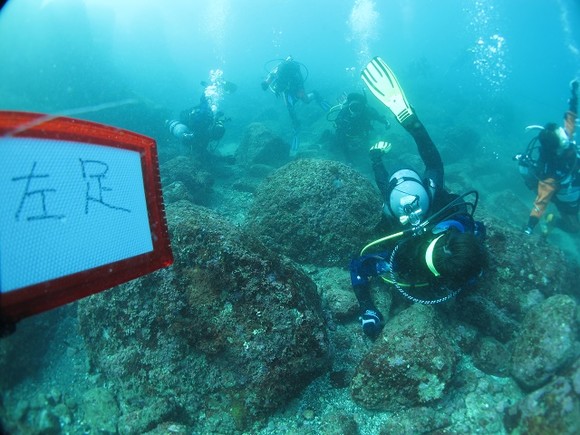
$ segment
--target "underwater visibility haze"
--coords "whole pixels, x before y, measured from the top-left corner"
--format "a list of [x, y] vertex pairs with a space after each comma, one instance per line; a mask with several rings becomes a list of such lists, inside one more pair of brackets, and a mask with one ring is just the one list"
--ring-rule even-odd
[[[523, 234], [536, 193], [526, 187], [514, 159], [535, 136], [526, 126], [563, 122], [574, 78], [580, 81], [580, 4], [574, 0], [238, 0], [8, 0], [0, 11], [0, 110], [38, 113], [99, 123], [151, 137], [157, 144], [161, 187], [175, 264], [102, 292], [22, 320], [12, 333], [0, 339], [0, 434], [294, 434], [535, 433], [571, 434], [580, 432], [580, 294], [575, 280], [580, 270], [580, 237], [557, 226], [559, 210], [551, 203], [533, 235]], [[489, 266], [474, 287], [440, 304], [412, 303], [390, 282], [372, 282], [373, 297], [384, 316], [384, 329], [374, 341], [362, 332], [358, 302], [351, 287], [349, 263], [367, 244], [386, 235], [380, 228], [382, 203], [368, 151], [378, 140], [392, 144], [383, 160], [390, 166], [424, 169], [412, 138], [361, 79], [361, 73], [376, 55], [388, 64], [443, 157], [446, 188], [457, 194], [477, 190], [480, 197], [474, 217], [485, 224]], [[362, 138], [342, 149], [337, 145], [338, 115], [355, 92], [378, 114]], [[280, 63], [289, 57], [296, 61], [305, 86], [292, 96], [276, 88]], [[5, 228], [0, 228], [0, 279], [7, 250]], [[0, 160], [6, 169], [11, 163], [4, 147], [9, 134], [0, 139]]]

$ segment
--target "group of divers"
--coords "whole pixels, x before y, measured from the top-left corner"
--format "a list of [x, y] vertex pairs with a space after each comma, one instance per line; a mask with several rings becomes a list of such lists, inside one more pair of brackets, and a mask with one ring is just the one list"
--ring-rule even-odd
[[[485, 225], [474, 217], [478, 201], [478, 192], [473, 190], [460, 194], [450, 192], [445, 188], [443, 163], [440, 154], [416, 112], [409, 103], [394, 73], [382, 58], [375, 56], [361, 72], [361, 79], [368, 89], [392, 114], [396, 120], [412, 137], [425, 167], [423, 175], [410, 168], [399, 169], [390, 174], [382, 160], [391, 148], [390, 142], [380, 141], [370, 147], [370, 158], [375, 180], [383, 200], [383, 216], [381, 224], [389, 235], [366, 245], [350, 263], [351, 283], [360, 307], [360, 323], [365, 334], [376, 339], [384, 325], [384, 317], [371, 298], [371, 278], [379, 278], [395, 288], [406, 298], [416, 303], [435, 304], [449, 300], [459, 293], [473, 288], [483, 277], [488, 264], [488, 253], [485, 244]], [[578, 80], [570, 83], [570, 96], [562, 125], [552, 122], [545, 125], [527, 127], [538, 132], [524, 152], [514, 157], [528, 187], [537, 192], [524, 232], [529, 236], [546, 213], [546, 220], [552, 220], [553, 214], [545, 212], [550, 203], [555, 204], [561, 216], [551, 223], [570, 233], [580, 232], [578, 209], [580, 200], [579, 149], [573, 139], [578, 108]], [[269, 90], [283, 100], [292, 124], [293, 134], [290, 155], [295, 156], [298, 150], [300, 125], [296, 112], [297, 103], [318, 103], [335, 126], [334, 140], [337, 147], [344, 149], [369, 142], [373, 122], [382, 124], [388, 129], [390, 124], [386, 117], [368, 105], [366, 96], [361, 93], [349, 93], [334, 108], [315, 91], [307, 92], [304, 86], [307, 69], [290, 56], [278, 62], [260, 84], [264, 91]], [[210, 103], [212, 86], [206, 86], [197, 106], [181, 113], [180, 119], [166, 122], [170, 132], [192, 150], [207, 152], [210, 143], [219, 141], [225, 133], [224, 122], [228, 119]], [[235, 90], [234, 84], [221, 79], [221, 84], [229, 91]]]

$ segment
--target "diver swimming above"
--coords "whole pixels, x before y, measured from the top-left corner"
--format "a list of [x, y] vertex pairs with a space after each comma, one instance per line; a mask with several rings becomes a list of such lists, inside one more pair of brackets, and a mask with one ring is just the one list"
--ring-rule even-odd
[[366, 95], [354, 92], [347, 95], [344, 101], [330, 109], [327, 115], [327, 119], [333, 122], [335, 126], [334, 145], [345, 153], [346, 158], [351, 157], [351, 152], [355, 152], [364, 147], [367, 148], [369, 144], [370, 134], [373, 130], [373, 121], [384, 125], [386, 129], [390, 128], [390, 122], [374, 108], [368, 105]]
[[304, 85], [306, 79], [302, 73], [302, 68], [306, 68], [304, 65], [294, 60], [291, 56], [287, 56], [285, 59], [280, 61], [267, 75], [265, 79], [261, 82], [261, 86], [264, 91], [269, 89], [278, 97], [282, 97], [290, 117], [294, 133], [291, 149], [291, 155], [295, 155], [299, 145], [299, 134], [300, 123], [297, 117], [295, 107], [298, 101], [308, 104], [312, 101], [316, 101], [324, 111], [330, 110], [330, 104], [320, 96], [317, 91], [306, 92]]
[[394, 74], [381, 58], [375, 57], [362, 73], [362, 79], [371, 91], [395, 116], [398, 121], [413, 138], [425, 167], [423, 178], [413, 169], [400, 169], [390, 176], [383, 163], [383, 157], [391, 148], [391, 143], [380, 141], [370, 149], [370, 154], [375, 180], [384, 200], [383, 210], [385, 225], [393, 233], [369, 244], [362, 249], [359, 257], [352, 260], [350, 264], [351, 282], [361, 310], [361, 325], [365, 334], [372, 338], [377, 337], [383, 328], [384, 318], [373, 302], [371, 295], [371, 277], [380, 277], [411, 301], [426, 304], [434, 304], [446, 301], [458, 294], [461, 290], [473, 285], [482, 274], [487, 265], [487, 257], [483, 242], [485, 235], [484, 225], [474, 219], [473, 215], [477, 206], [478, 196], [476, 190], [459, 195], [448, 192], [444, 185], [444, 168], [440, 154], [425, 128], [408, 102]]
[[199, 104], [189, 109], [182, 111], [178, 120], [166, 120], [165, 124], [171, 134], [182, 141], [182, 143], [188, 147], [191, 155], [201, 160], [206, 160], [210, 155], [210, 151], [209, 147], [211, 143], [218, 143], [224, 135], [226, 130], [224, 124], [230, 118], [225, 118], [224, 113], [213, 108], [207, 95], [208, 85], [203, 81], [204, 89], [200, 97]]

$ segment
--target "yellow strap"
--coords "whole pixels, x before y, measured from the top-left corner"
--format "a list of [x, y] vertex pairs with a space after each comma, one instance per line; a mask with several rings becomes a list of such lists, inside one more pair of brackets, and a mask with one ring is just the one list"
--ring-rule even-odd
[[430, 243], [426, 251], [425, 256], [426, 263], [429, 269], [434, 275], [436, 277], [440, 276], [440, 274], [435, 267], [433, 261], [433, 252], [436, 244], [439, 239], [445, 235], [445, 233], [444, 233], [439, 236], [430, 242]]
[[367, 249], [371, 247], [389, 240], [395, 238], [402, 236], [404, 234], [404, 230], [400, 232], [396, 233], [382, 238], [374, 241], [365, 246], [361, 251], [359, 255], [361, 256], [365, 253]]

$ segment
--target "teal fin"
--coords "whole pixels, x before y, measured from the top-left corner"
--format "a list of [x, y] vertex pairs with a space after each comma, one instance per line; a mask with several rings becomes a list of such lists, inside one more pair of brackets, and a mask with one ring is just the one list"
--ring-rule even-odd
[[291, 144], [290, 153], [289, 152], [290, 157], [294, 157], [297, 155], [298, 151], [300, 145], [299, 134], [298, 132], [295, 132], [294, 136], [293, 136]]
[[321, 99], [318, 103], [321, 108], [326, 112], [328, 112], [331, 108], [332, 107], [330, 103], [326, 100], [325, 99]]
[[400, 123], [402, 123], [413, 114], [413, 112], [395, 75], [385, 62], [379, 57], [375, 57], [361, 73], [362, 80], [377, 99], [390, 109]]

